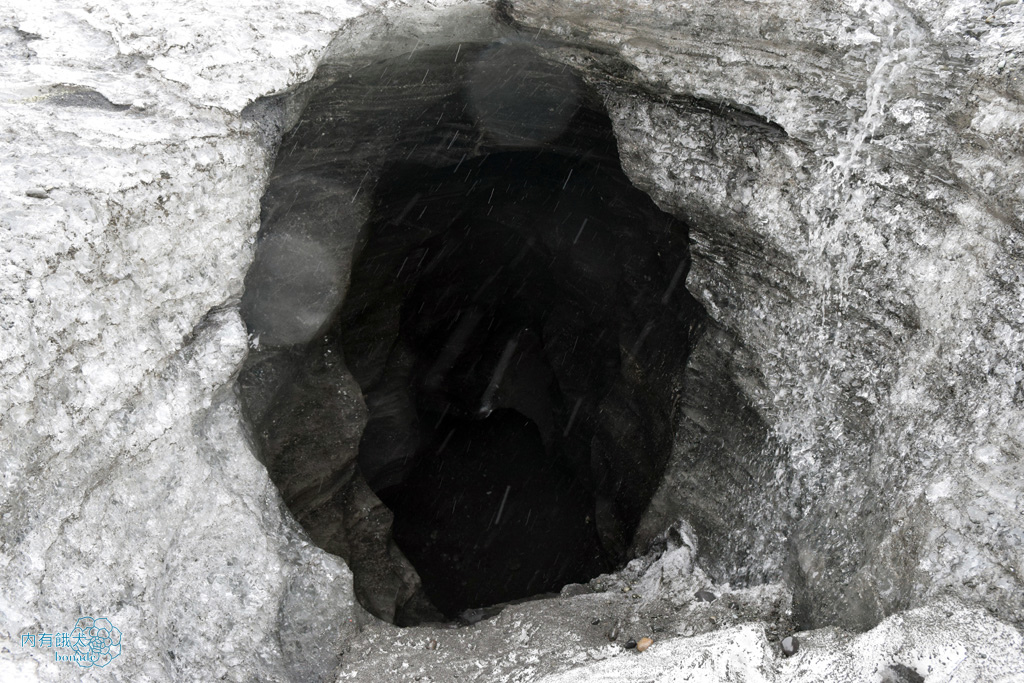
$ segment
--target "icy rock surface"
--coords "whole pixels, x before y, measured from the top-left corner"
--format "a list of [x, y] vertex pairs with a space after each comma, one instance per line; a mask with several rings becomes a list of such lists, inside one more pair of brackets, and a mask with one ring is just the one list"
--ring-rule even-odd
[[[793, 629], [788, 593], [776, 583], [732, 592], [691, 566], [677, 547], [664, 598], [633, 590], [644, 572], [609, 578], [615, 589], [535, 602], [461, 629], [400, 629], [369, 618], [354, 604], [348, 568], [306, 541], [249, 448], [230, 385], [249, 344], [237, 310], [276, 130], [245, 105], [307, 79], [334, 33], [375, 2], [161, 1], [82, 3], [8, 0], [0, 10], [0, 451], [0, 680], [79, 680], [83, 672], [53, 661], [52, 651], [22, 645], [21, 634], [67, 631], [83, 615], [108, 617], [125, 635], [124, 653], [90, 680], [324, 680], [353, 680], [673, 680], [880, 680], [896, 664], [932, 680], [1022, 680], [1021, 633], [978, 608], [1020, 625], [1024, 609], [1021, 494], [1024, 411], [1024, 299], [1022, 233], [1024, 218], [1024, 4], [1017, 2], [645, 2], [638, 0], [501, 2], [501, 13], [537, 35], [559, 35], [576, 46], [553, 51], [601, 88], [614, 121], [625, 171], [662, 206], [691, 220], [695, 267], [687, 285], [718, 323], [704, 356], [703, 387], [723, 376], [732, 398], [692, 402], [688, 438], [764, 456], [745, 482], [727, 483], [727, 468], [706, 468], [736, 504], [682, 503], [673, 491], [697, 490], [697, 482], [668, 477], [662, 506], [731, 513], [711, 522], [726, 530], [745, 517], [749, 544], [701, 538], [701, 548], [718, 548], [717, 573], [728, 579], [740, 548], [754, 544], [770, 559], [765, 576], [790, 575], [803, 619], [869, 626], [905, 607], [860, 636], [833, 629], [801, 633], [801, 651], [783, 661], [775, 643]], [[656, 643], [640, 656], [616, 643], [650, 629]], [[743, 420], [698, 422], [718, 400]], [[618, 621], [638, 627], [612, 644], [606, 633]], [[712, 604], [689, 601], [689, 587], [720, 595]]]
[[[507, 606], [499, 613], [465, 615], [467, 623], [458, 628], [398, 627], [380, 622], [368, 624], [346, 644], [336, 681], [375, 683], [385, 671], [389, 681], [445, 683], [468, 680], [561, 683], [646, 683], [650, 681], [730, 681], [736, 683], [849, 683], [919, 680], [906, 677], [914, 673], [927, 681], [1020, 681], [1024, 676], [1023, 635], [1012, 626], [994, 618], [984, 610], [946, 599], [890, 617], [871, 630], [857, 635], [833, 627], [798, 633], [800, 646], [795, 656], [784, 656], [780, 642], [794, 630], [789, 592], [777, 584], [735, 590], [712, 584], [705, 573], [689, 565], [691, 546], [670, 544], [663, 553], [639, 557], [618, 573], [597, 578], [587, 586], [568, 585], [559, 597]], [[642, 653], [628, 645], [645, 637], [654, 643]]]
[[[968, 610], [949, 604], [914, 610], [889, 618], [869, 632], [854, 637], [829, 629], [802, 634], [800, 650], [791, 657], [783, 657], [779, 648], [769, 645], [762, 626], [748, 623], [689, 638], [675, 638], [656, 643], [641, 655], [630, 651], [562, 673], [537, 679], [546, 683], [643, 683], [653, 680], [675, 683], [686, 681], [736, 681], [745, 683], [800, 682], [852, 683], [866, 681], [1020, 681], [1019, 650], [1024, 643], [1020, 633], [1006, 624], [1001, 624], [979, 610]], [[945, 621], [944, 628], [935, 627]]]
[[[694, 264], [687, 285], [738, 349], [727, 375], [768, 427], [772, 440], [751, 462], [771, 461], [775, 474], [752, 472], [755, 524], [774, 526], [780, 497], [786, 508], [779, 530], [787, 537], [788, 577], [798, 588], [796, 612], [805, 623], [840, 623], [861, 628], [940, 593], [954, 593], [1020, 624], [1024, 616], [1021, 457], [1024, 452], [1024, 81], [1024, 4], [1010, 1], [983, 7], [967, 2], [860, 3], [622, 2], [522, 0], [507, 8], [513, 21], [585, 48], [555, 50], [605, 90], [626, 172], [665, 209], [690, 219]], [[730, 556], [745, 565], [738, 548], [721, 552], [722, 576], [742, 574], [728, 568]], [[723, 457], [734, 451], [723, 437]]]
[[336, 30], [365, 7], [356, 2], [111, 2], [85, 4], [11, 1], [0, 7], [0, 386], [0, 680], [67, 680], [86, 672], [73, 663], [55, 662], [53, 648], [23, 646], [21, 634], [70, 632], [79, 616], [107, 617], [125, 636], [123, 653], [101, 673], [119, 680], [306, 680], [322, 677], [334, 667], [338, 644], [361, 613], [352, 600], [349, 571], [343, 563], [311, 546], [280, 509], [277, 494], [247, 446], [230, 385], [248, 346], [236, 303], [258, 225], [259, 198], [268, 168], [268, 131], [241, 114], [246, 104], [308, 78]]

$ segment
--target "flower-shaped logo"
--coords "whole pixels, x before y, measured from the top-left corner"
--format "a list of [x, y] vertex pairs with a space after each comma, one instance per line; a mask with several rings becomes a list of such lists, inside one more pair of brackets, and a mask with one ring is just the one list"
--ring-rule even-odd
[[70, 636], [71, 648], [80, 656], [75, 659], [81, 667], [105, 666], [121, 653], [121, 646], [122, 634], [107, 618], [101, 618], [83, 617], [78, 620]]

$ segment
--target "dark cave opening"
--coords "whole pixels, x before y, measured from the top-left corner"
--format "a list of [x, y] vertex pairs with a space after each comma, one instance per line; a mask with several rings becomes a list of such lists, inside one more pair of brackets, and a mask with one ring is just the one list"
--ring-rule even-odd
[[[270, 342], [254, 353], [240, 379], [242, 397], [262, 459], [286, 502], [315, 543], [347, 559], [355, 575], [357, 596], [371, 612], [407, 625], [554, 591], [612, 570], [627, 560], [633, 534], [661, 478], [671, 451], [678, 382], [702, 311], [683, 286], [689, 263], [686, 226], [633, 187], [619, 165], [614, 133], [598, 97], [562, 66], [549, 64], [521, 46], [463, 44], [424, 50], [364, 69], [359, 81], [335, 79], [311, 100], [297, 127], [285, 137], [264, 203], [262, 253], [247, 279], [243, 312], [254, 336], [264, 327]], [[360, 108], [400, 119], [383, 138], [380, 124], [353, 130], [351, 122]], [[338, 236], [361, 191], [367, 208], [348, 250]], [[332, 146], [343, 132], [350, 154], [374, 159], [375, 167], [354, 165]], [[282, 331], [281, 320], [294, 311], [302, 335]], [[348, 290], [337, 308], [339, 273], [348, 269]], [[421, 75], [431, 97], [409, 95]]]
[[[398, 545], [419, 572], [430, 599], [447, 615], [584, 582], [618, 564], [664, 466], [667, 452], [621, 443], [600, 424], [626, 364], [645, 365], [663, 349], [685, 349], [688, 312], [672, 295], [686, 262], [685, 243], [675, 225], [601, 159], [531, 151], [493, 154], [442, 169], [401, 167], [382, 174], [369, 238], [354, 268], [349, 293], [335, 329], [367, 402], [369, 418], [360, 446], [359, 465], [369, 484], [395, 514], [393, 533]], [[649, 416], [623, 405], [616, 428], [643, 437]], [[620, 388], [624, 403], [639, 398]]]

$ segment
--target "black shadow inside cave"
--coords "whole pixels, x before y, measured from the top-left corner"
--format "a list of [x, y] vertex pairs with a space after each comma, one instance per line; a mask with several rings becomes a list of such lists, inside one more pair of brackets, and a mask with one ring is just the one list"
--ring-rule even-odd
[[[264, 253], [278, 279], [250, 272], [243, 309], [253, 334], [259, 334], [261, 295], [270, 300], [295, 282], [306, 288], [326, 271], [329, 285], [314, 285], [315, 311], [332, 310], [333, 285], [348, 265], [330, 232], [347, 229], [338, 218], [363, 190], [369, 202], [342, 305], [329, 318], [303, 317], [304, 335], [276, 334], [283, 340], [249, 363], [240, 384], [261, 453], [289, 506], [317, 544], [348, 559], [356, 576], [357, 595], [373, 612], [406, 624], [446, 616], [561, 589], [620, 566], [670, 454], [677, 385], [700, 310], [683, 285], [689, 262], [686, 227], [633, 187], [619, 166], [615, 138], [599, 98], [561, 66], [547, 63], [522, 46], [464, 45], [430, 49], [381, 64], [362, 92], [350, 79], [314, 98], [298, 127], [285, 139], [264, 204], [263, 245], [289, 244], [299, 224], [303, 250], [280, 258]], [[405, 117], [356, 173], [339, 171], [344, 154], [318, 156], [327, 135], [345, 135], [350, 149], [360, 150], [359, 129], [348, 125], [360, 108]], [[356, 420], [337, 397], [352, 390], [352, 378], [365, 404], [356, 466], [340, 454]], [[363, 481], [394, 516], [372, 524], [352, 521]], [[396, 548], [414, 567], [423, 589], [415, 600], [385, 576], [395, 575]], [[449, 70], [428, 98], [414, 99], [408, 89], [430, 68]], [[388, 101], [384, 73], [397, 88]]]

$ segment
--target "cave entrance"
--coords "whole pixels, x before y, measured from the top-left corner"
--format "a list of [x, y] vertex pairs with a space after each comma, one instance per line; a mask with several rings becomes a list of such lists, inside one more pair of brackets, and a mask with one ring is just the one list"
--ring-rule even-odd
[[689, 262], [686, 227], [633, 187], [619, 165], [614, 133], [599, 97], [562, 65], [549, 63], [525, 45], [462, 43], [419, 50], [369, 66], [327, 69], [296, 127], [285, 136], [266, 196], [258, 254], [246, 282], [243, 314], [258, 345], [239, 380], [260, 455], [290, 509], [316, 544], [345, 558], [354, 571], [357, 597], [371, 612], [401, 624], [454, 618], [470, 610], [559, 590], [620, 566], [670, 455], [677, 388], [700, 310], [683, 285]]

